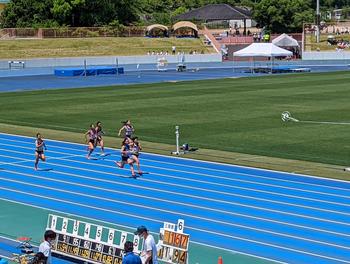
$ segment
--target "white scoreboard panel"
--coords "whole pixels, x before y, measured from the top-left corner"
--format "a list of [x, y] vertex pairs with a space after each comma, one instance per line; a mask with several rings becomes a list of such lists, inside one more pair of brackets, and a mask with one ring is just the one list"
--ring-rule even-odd
[[132, 233], [127, 232], [78, 220], [60, 216], [49, 214], [47, 224], [47, 228], [56, 232], [57, 234], [56, 240], [52, 243], [53, 247], [52, 251], [57, 254], [62, 255], [68, 258], [73, 262], [79, 262], [111, 264], [121, 264], [123, 255], [124, 243], [128, 240], [134, 242], [134, 252], [137, 254], [141, 252], [143, 241], [137, 236]]
[[160, 229], [160, 239], [158, 245], [158, 259], [166, 263], [173, 264], [188, 264], [189, 258], [188, 254], [189, 238], [188, 234], [183, 233], [184, 229], [184, 220], [179, 219], [177, 225], [168, 222], [164, 222], [164, 227]]

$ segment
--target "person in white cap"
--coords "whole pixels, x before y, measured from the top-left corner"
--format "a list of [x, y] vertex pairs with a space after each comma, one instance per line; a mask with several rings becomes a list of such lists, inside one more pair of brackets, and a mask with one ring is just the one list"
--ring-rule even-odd
[[158, 264], [157, 253], [157, 249], [155, 241], [153, 236], [150, 234], [145, 226], [139, 226], [135, 232], [133, 234], [138, 235], [144, 238], [143, 247], [141, 254], [142, 263], [145, 264]]

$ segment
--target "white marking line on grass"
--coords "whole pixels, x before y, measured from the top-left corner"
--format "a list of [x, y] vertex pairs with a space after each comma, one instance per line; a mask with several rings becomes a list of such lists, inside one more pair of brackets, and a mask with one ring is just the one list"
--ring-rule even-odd
[[[57, 210], [39, 206], [25, 203], [4, 198], [0, 198], [0, 200], [16, 204], [18, 204], [35, 208], [48, 211], [57, 213], [65, 215], [74, 216], [92, 221], [94, 221], [115, 226], [116, 224], [116, 223], [111, 222], [107, 221], [103, 221], [103, 220], [90, 217], [83, 216], [83, 215], [67, 213], [62, 211]], [[219, 249], [223, 250], [228, 252], [241, 254], [271, 261], [282, 264], [287, 264], [287, 263], [255, 255], [233, 250], [231, 249], [223, 248], [215, 246], [209, 244], [205, 244], [191, 240], [190, 243], [192, 243], [205, 246], [210, 248]], [[117, 224], [118, 227], [122, 227], [130, 230], [134, 230], [134, 227]], [[155, 219], [150, 220], [150, 221], [162, 224], [165, 222], [157, 220]], [[150, 233], [157, 234], [158, 236], [158, 232], [152, 232]], [[187, 225], [186, 228], [188, 228]]]
[[[237, 175], [250, 176], [248, 180], [244, 180], [235, 178], [213, 175], [205, 173], [194, 172], [190, 172], [191, 174], [209, 177], [209, 178], [222, 179], [235, 182], [235, 181], [247, 183], [252, 183], [256, 185], [269, 186], [295, 190], [304, 192], [315, 193], [319, 194], [339, 197], [348, 198], [350, 199], [350, 196], [342, 196], [334, 194], [327, 193], [319, 191], [315, 191], [283, 186], [279, 185], [263, 183], [259, 183], [254, 181], [249, 179], [254, 178], [258, 178], [265, 179], [272, 181], [277, 181], [290, 183], [294, 183], [299, 185], [303, 185], [320, 187], [325, 189], [329, 189], [349, 191], [349, 189], [324, 185], [308, 183], [299, 182], [295, 181], [269, 177], [261, 176], [253, 174], [238, 172], [226, 171], [224, 170], [207, 168], [190, 165], [180, 164], [155, 160], [150, 159], [146, 158], [142, 158], [142, 160], [151, 161], [158, 164], [160, 163], [163, 164], [173, 165], [190, 168], [199, 169], [210, 171], [222, 172], [224, 173], [233, 175], [233, 176]], [[185, 173], [190, 173], [187, 171], [174, 169], [163, 167], [142, 164], [142, 168], [143, 167], [155, 168], [164, 170]], [[72, 151], [72, 148], [57, 146], [54, 148], [62, 149], [66, 149]], [[19, 142], [23, 143], [23, 141], [11, 140], [9, 141]], [[73, 149], [73, 151], [81, 151], [83, 150], [77, 149]], [[21, 148], [27, 148], [20, 146], [15, 146]]]
[[[94, 186], [85, 184], [70, 182], [62, 180], [53, 179], [45, 177], [37, 176], [32, 174], [22, 173], [14, 171], [8, 171], [9, 173], [33, 177], [31, 178], [43, 179], [49, 181], [78, 186], [89, 188], [106, 192], [119, 194], [129, 196], [140, 197], [138, 198], [153, 200], [168, 203], [175, 204], [187, 207], [191, 207], [220, 213], [225, 214], [237, 216], [263, 221], [280, 224], [305, 229], [341, 236], [350, 237], [350, 234], [341, 233], [320, 229], [291, 223], [264, 218], [260, 217], [256, 217], [248, 215], [218, 209], [186, 203], [178, 202], [166, 199], [162, 199], [133, 193], [123, 191], [118, 191], [114, 189], [104, 188]], [[174, 192], [170, 192], [174, 195], [178, 194]], [[17, 182], [22, 182], [21, 180]]]
[[[232, 202], [221, 200], [214, 199], [201, 196], [190, 195], [188, 194], [177, 192], [176, 195], [181, 195], [187, 197], [210, 201], [219, 202], [232, 205], [245, 207], [259, 210], [282, 214], [305, 218], [324, 222], [328, 222], [342, 225], [346, 225], [350, 226], [350, 224], [348, 223], [341, 222], [315, 217], [299, 214], [292, 213], [271, 209], [260, 207], [242, 204], [240, 203]], [[97, 181], [104, 182], [111, 184], [115, 184], [127, 186], [136, 187], [140, 189], [143, 189], [170, 194], [175, 194], [169, 191], [137, 185], [123, 183], [121, 182], [116, 182], [108, 180], [100, 179], [93, 178], [76, 174], [61, 172], [55, 170], [55, 174], [59, 174], [76, 177], [77, 178], [88, 179]], [[99, 173], [108, 175], [117, 176], [123, 176], [120, 174], [115, 174], [111, 173], [99, 172]], [[20, 165], [15, 165], [24, 168], [29, 168], [31, 167]], [[170, 185], [177, 185], [175, 184], [167, 184]], [[193, 189], [198, 189], [197, 187]], [[67, 166], [62, 166], [65, 167]], [[328, 231], [331, 232], [333, 231]]]
[[[50, 200], [62, 202], [73, 205], [78, 206], [84, 207], [96, 210], [103, 211], [115, 214], [119, 214], [123, 215], [142, 219], [152, 221], [152, 219], [148, 217], [145, 217], [133, 214], [126, 213], [118, 211], [107, 209], [70, 201], [62, 199], [59, 199], [47, 196], [34, 194], [35, 193], [25, 192], [9, 188], [0, 187], [0, 189], [31, 196], [42, 198], [46, 200]], [[268, 243], [258, 241], [240, 237], [236, 236], [233, 236], [208, 230], [200, 229], [193, 227], [188, 226], [185, 228], [210, 233], [226, 237], [231, 239], [235, 239], [247, 241], [253, 243], [265, 245], [285, 250], [300, 253], [318, 257], [342, 262], [347, 263], [346, 260], [339, 259], [317, 254], [310, 252], [295, 249]], [[306, 239], [301, 239], [312, 242], [319, 243], [319, 241], [312, 240]], [[335, 245], [333, 246], [343, 248], [348, 250], [348, 247], [338, 246], [340, 245]], [[326, 243], [320, 243], [330, 246], [334, 245]], [[220, 221], [215, 221], [215, 222], [224, 224], [224, 222]], [[58, 190], [53, 188], [47, 188], [49, 189]], [[289, 236], [297, 239], [298, 237]], [[186, 216], [193, 217], [190, 214]], [[174, 212], [168, 211], [170, 214]], [[97, 197], [92, 196], [93, 199]], [[227, 224], [235, 226], [229, 223]], [[88, 194], [84, 196], [89, 196]], [[40, 185], [37, 186], [40, 188]], [[166, 211], [168, 210], [163, 210]], [[205, 219], [207, 218], [202, 218]], [[209, 221], [211, 220], [206, 220]]]
[[[291, 174], [290, 172], [286, 172], [274, 170], [259, 168], [245, 166], [241, 165], [237, 165], [225, 163], [215, 162], [211, 161], [197, 160], [190, 158], [185, 158], [174, 156], [170, 156], [152, 153], [148, 153], [144, 152], [146, 154], [151, 156], [155, 156], [164, 157], [169, 159], [180, 160], [184, 160], [193, 161], [197, 163], [201, 163], [205, 164], [205, 163], [236, 168], [241, 168], [250, 170], [254, 170], [268, 172], [272, 172], [277, 173], [284, 174], [289, 177]], [[297, 176], [301, 178], [308, 178], [321, 180], [326, 181], [340, 182], [345, 184], [349, 184], [349, 181], [338, 179], [328, 178], [317, 176], [308, 175], [302, 174], [293, 174], [293, 176]], [[60, 140], [50, 139], [46, 140], [59, 143], [63, 143], [68, 145], [85, 146], [84, 144], [66, 141]], [[30, 139], [34, 140], [34, 138], [32, 137], [15, 134], [4, 133], [0, 132], [0, 134], [8, 136], [24, 138]], [[258, 176], [254, 174], [249, 174], [241, 173], [241, 174], [253, 177], [255, 176], [260, 177], [264, 176]], [[110, 149], [117, 152], [117, 149], [105, 147], [105, 149]], [[295, 183], [302, 184], [307, 184], [309, 183], [297, 182]], [[338, 187], [330, 187], [328, 188], [342, 189]], [[323, 187], [327, 187], [327, 185], [319, 185]], [[173, 164], [178, 165], [177, 162]], [[22, 140], [17, 142], [23, 142]], [[201, 168], [203, 167], [198, 167]], [[211, 169], [214, 170], [216, 169]], [[270, 179], [272, 178], [267, 178]], [[349, 189], [344, 189], [347, 190]]]
[[[235, 197], [239, 197], [273, 203], [291, 206], [304, 208], [309, 209], [331, 213], [344, 215], [349, 216], [350, 214], [338, 211], [331, 210], [308, 206], [301, 205], [290, 203], [283, 202], [262, 198], [260, 198], [226, 192], [218, 191], [210, 189], [206, 189], [192, 186], [192, 187], [186, 185], [171, 183], [166, 183], [152, 180], [143, 178], [139, 178], [142, 180], [148, 182], [156, 183], [160, 184], [173, 186], [190, 189], [198, 190], [206, 192], [217, 193], [221, 195], [225, 194], [226, 195]], [[122, 176], [121, 174], [117, 174], [94, 170], [78, 167], [71, 166], [55, 163], [50, 162], [50, 164], [54, 165], [73, 169], [81, 171], [86, 171], [90, 172], [116, 176]], [[97, 166], [108, 168], [115, 168], [115, 166], [102, 165], [98, 164], [93, 164], [95, 168]], [[93, 165], [87, 162], [83, 162], [61, 159], [70, 162], [82, 164], [86, 164]], [[171, 177], [163, 174], [152, 173], [155, 175], [166, 177]], [[228, 186], [232, 188], [236, 188], [238, 187], [232, 186]], [[24, 153], [22, 153], [28, 155], [30, 154]], [[332, 221], [330, 220], [324, 220], [327, 221]], [[0, 155], [1, 157], [5, 155]], [[257, 192], [257, 190], [252, 190]], [[264, 192], [263, 190], [259, 192]], [[11, 151], [14, 152], [19, 152], [15, 151]], [[177, 178], [179, 177], [174, 177]], [[298, 198], [300, 197], [295, 197]]]
[[[276, 192], [262, 190], [258, 190], [253, 188], [242, 187], [231, 185], [202, 181], [202, 180], [191, 179], [164, 174], [154, 173], [151, 174], [164, 177], [169, 178], [177, 179], [181, 181], [189, 181], [201, 183], [214, 185], [218, 186], [250, 191], [281, 196], [295, 199], [299, 199], [312, 201], [330, 204], [344, 206], [350, 206], [350, 204], [334, 202], [331, 201], [306, 197], [292, 195]], [[61, 159], [63, 160], [75, 163], [86, 164], [91, 166], [92, 163], [80, 161], [70, 160]], [[251, 196], [246, 196], [237, 194], [235, 195], [250, 199], [257, 199], [265, 201], [267, 199], [259, 198], [254, 198]], [[110, 166], [101, 164], [93, 164], [94, 167], [99, 166], [97, 167], [114, 168], [114, 166]], [[11, 150], [7, 150], [7, 152], [11, 152], [23, 154], [28, 155], [28, 153], [24, 152], [17, 151]], [[343, 212], [335, 211], [324, 209], [317, 208], [317, 210], [325, 210], [328, 212], [337, 212], [343, 215]], [[299, 205], [294, 203], [292, 205], [309, 208], [310, 209], [314, 209], [317, 207], [307, 207], [303, 205]], [[276, 201], [272, 201], [275, 203], [280, 203], [290, 205], [292, 203], [287, 203]], [[338, 195], [332, 194], [328, 194], [336, 197], [349, 198]], [[53, 153], [63, 154], [65, 153], [54, 151], [50, 151]], [[104, 161], [112, 161], [111, 159], [105, 158]], [[21, 147], [19, 148], [31, 149], [27, 147]], [[81, 170], [87, 170], [84, 168], [78, 168]], [[65, 164], [60, 166], [66, 166]], [[281, 187], [279, 186], [273, 186], [276, 187]], [[75, 168], [77, 167], [72, 167]], [[323, 194], [325, 193], [320, 193]]]

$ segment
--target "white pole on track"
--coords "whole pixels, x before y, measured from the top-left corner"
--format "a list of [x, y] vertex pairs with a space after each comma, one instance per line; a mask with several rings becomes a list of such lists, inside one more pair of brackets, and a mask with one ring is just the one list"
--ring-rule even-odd
[[176, 125], [175, 127], [176, 143], [176, 151], [172, 152], [172, 154], [178, 155], [180, 154], [179, 143], [180, 132], [179, 131], [179, 126]]
[[116, 74], [118, 77], [119, 73], [119, 62], [117, 57], [116, 59]]
[[87, 74], [87, 63], [85, 58], [84, 60], [84, 75], [86, 78]]

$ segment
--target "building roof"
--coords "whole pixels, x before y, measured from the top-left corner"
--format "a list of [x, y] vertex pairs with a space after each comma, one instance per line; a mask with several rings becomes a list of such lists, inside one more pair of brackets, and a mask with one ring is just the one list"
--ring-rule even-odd
[[251, 19], [251, 10], [240, 7], [233, 7], [227, 4], [211, 4], [190, 11], [186, 13], [176, 16], [176, 19], [181, 20], [199, 20], [204, 21], [225, 20], [232, 20]]
[[163, 30], [164, 31], [168, 31], [168, 27], [164, 25], [158, 24], [154, 24], [149, 26], [148, 26], [146, 30], [149, 31], [150, 31], [156, 28], [159, 29]]
[[252, 13], [251, 9], [243, 6], [236, 6], [233, 8], [242, 13], [250, 18], [252, 17]]
[[8, 4], [10, 1], [11, 0], [0, 0], [0, 4]]
[[196, 25], [191, 22], [187, 21], [180, 21], [173, 25], [173, 30], [175, 31], [180, 28], [184, 28], [185, 27], [190, 28], [196, 31], [198, 31], [198, 29]]

